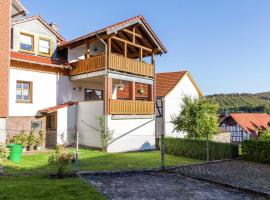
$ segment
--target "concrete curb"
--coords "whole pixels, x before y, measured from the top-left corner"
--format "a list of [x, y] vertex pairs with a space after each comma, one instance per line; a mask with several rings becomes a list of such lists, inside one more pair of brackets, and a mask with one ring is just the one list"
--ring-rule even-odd
[[110, 171], [83, 171], [77, 172], [77, 174], [79, 177], [88, 176], [120, 176], [127, 175], [140, 174], [144, 174], [148, 173], [159, 172], [163, 170], [155, 168], [154, 169], [150, 169], [132, 170], [128, 170]]

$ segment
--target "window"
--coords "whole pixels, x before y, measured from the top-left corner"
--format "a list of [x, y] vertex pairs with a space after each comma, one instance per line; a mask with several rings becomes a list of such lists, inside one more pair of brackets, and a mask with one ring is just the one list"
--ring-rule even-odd
[[22, 51], [29, 52], [33, 53], [34, 51], [34, 36], [29, 34], [21, 33], [20, 34], [20, 50]]
[[34, 130], [41, 130], [42, 128], [42, 121], [31, 121], [31, 129]]
[[90, 89], [85, 89], [85, 101], [98, 100], [103, 100], [103, 92], [102, 90]]
[[32, 82], [21, 81], [17, 81], [16, 86], [16, 102], [23, 103], [31, 103], [32, 101]]
[[51, 55], [51, 40], [47, 38], [40, 37], [39, 40], [39, 54], [46, 55]]

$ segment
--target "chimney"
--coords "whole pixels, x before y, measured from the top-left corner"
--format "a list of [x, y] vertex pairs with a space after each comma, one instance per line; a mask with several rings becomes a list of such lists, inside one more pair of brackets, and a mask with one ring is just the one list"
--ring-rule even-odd
[[49, 24], [58, 34], [59, 32], [59, 25], [58, 25], [55, 23], [51, 23]]

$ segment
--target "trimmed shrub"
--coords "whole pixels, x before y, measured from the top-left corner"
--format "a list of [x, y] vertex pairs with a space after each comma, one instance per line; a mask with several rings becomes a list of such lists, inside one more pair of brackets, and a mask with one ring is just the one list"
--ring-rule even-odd
[[242, 156], [243, 160], [250, 161], [252, 161], [264, 163], [270, 163], [270, 141], [266, 141], [250, 140], [246, 140], [241, 142]]
[[[177, 156], [183, 156], [193, 158], [195, 159], [206, 160], [206, 141], [204, 140], [193, 139], [173, 138], [165, 138], [164, 141], [164, 145], [165, 153]], [[233, 159], [238, 157], [238, 146], [234, 144], [224, 143], [209, 141], [209, 159], [212, 160]]]

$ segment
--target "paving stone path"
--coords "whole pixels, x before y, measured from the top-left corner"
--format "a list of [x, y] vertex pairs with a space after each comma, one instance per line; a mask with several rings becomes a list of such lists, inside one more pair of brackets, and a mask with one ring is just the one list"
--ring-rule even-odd
[[229, 184], [234, 186], [253, 190], [265, 193], [270, 195], [270, 165], [263, 164], [251, 162], [241, 161], [227, 161], [223, 162], [218, 162], [199, 165], [187, 166], [180, 167], [172, 171], [189, 177], [200, 178], [218, 182], [220, 183]]
[[231, 199], [229, 200], [238, 199], [265, 199], [264, 197], [229, 188], [214, 184], [189, 178], [185, 178], [184, 176], [174, 174], [160, 173], [156, 172], [156, 173], [120, 175], [111, 176], [103, 175], [96, 176], [90, 175], [85, 175], [84, 177], [89, 183], [93, 185], [101, 192], [110, 199], [115, 199], [120, 200], [124, 199], [133, 200], [142, 199], [146, 200], [163, 199], [173, 200], [180, 199], [198, 199], [202, 200], [207, 199], [207, 200], [216, 199]]

